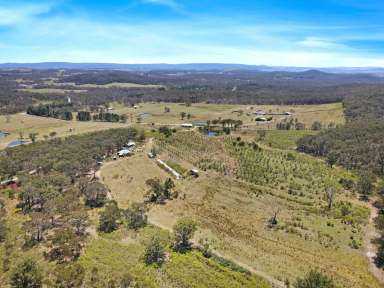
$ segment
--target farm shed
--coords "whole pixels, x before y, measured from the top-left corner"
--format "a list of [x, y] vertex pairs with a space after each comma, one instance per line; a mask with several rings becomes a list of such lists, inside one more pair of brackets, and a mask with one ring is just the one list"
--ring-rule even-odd
[[184, 123], [180, 125], [182, 126], [180, 127], [187, 128], [193, 128], [193, 124], [189, 123]]
[[205, 127], [207, 126], [207, 122], [205, 121], [195, 121], [192, 123], [194, 127]]
[[161, 166], [174, 176], [177, 180], [181, 179], [181, 175], [172, 168], [169, 166], [163, 161], [159, 159], [157, 161], [160, 166]]
[[134, 148], [136, 145], [136, 143], [132, 141], [129, 141], [126, 146], [126, 147], [130, 148]]
[[117, 153], [119, 157], [123, 157], [132, 155], [133, 153], [131, 150], [127, 149], [123, 149], [119, 151], [117, 152], [119, 153]]
[[267, 113], [265, 111], [261, 110], [258, 110], [253, 113], [256, 115], [266, 115]]
[[190, 171], [190, 175], [191, 175], [197, 178], [198, 176], [199, 178], [199, 170], [197, 169], [191, 169]]
[[0, 188], [5, 189], [5, 188], [9, 188], [13, 190], [14, 190], [18, 189], [19, 185], [19, 179], [17, 177], [13, 177], [12, 179], [5, 180], [1, 182], [0, 183]]

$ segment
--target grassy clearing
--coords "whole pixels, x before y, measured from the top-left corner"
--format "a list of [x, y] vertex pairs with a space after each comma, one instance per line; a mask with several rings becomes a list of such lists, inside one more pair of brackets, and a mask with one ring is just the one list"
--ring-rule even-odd
[[111, 190], [113, 197], [117, 200], [121, 206], [126, 207], [131, 203], [138, 202], [138, 203], [143, 202], [145, 194], [148, 188], [145, 182], [147, 179], [154, 178], [158, 178], [163, 181], [170, 175], [162, 169], [152, 160], [143, 154], [138, 154], [138, 155], [108, 163], [108, 164], [102, 167], [102, 174], [103, 180]]
[[[128, 124], [100, 122], [89, 122], [67, 121], [51, 118], [40, 117], [23, 114], [12, 114], [8, 122], [6, 116], [0, 116], [0, 130], [9, 132], [11, 134], [4, 138], [0, 138], [0, 149], [4, 149], [8, 143], [19, 138], [20, 136], [20, 132], [22, 132], [24, 137], [28, 138], [29, 133], [39, 133], [37, 139], [42, 141], [44, 135], [49, 135], [50, 132], [56, 132], [58, 137], [62, 137], [89, 132], [98, 131], [113, 128], [126, 127]], [[69, 132], [71, 128], [73, 132]]]
[[146, 84], [128, 83], [124, 83], [114, 82], [113, 83], [103, 84], [105, 85], [89, 84], [75, 85], [75, 87], [84, 88], [139, 88], [156, 89], [164, 87], [165, 86], [160, 85]]
[[80, 89], [74, 90], [65, 89], [53, 88], [27, 88], [25, 89], [19, 89], [19, 91], [27, 92], [31, 93], [46, 94], [64, 94], [62, 95], [69, 93], [83, 93], [88, 91], [86, 90], [78, 90]]
[[[113, 105], [116, 109], [117, 113], [131, 115], [135, 119], [137, 115], [148, 112], [151, 116], [142, 119], [142, 123], [175, 124], [179, 124], [184, 122], [201, 121], [211, 120], [220, 118], [224, 119], [229, 118], [242, 120], [245, 126], [249, 128], [259, 129], [266, 128], [271, 129], [275, 128], [276, 124], [284, 119], [289, 117], [298, 118], [299, 122], [305, 123], [309, 129], [314, 121], [319, 121], [326, 125], [330, 123], [340, 124], [344, 123], [344, 117], [341, 103], [332, 104], [316, 105], [278, 106], [280, 105], [256, 105], [252, 106], [246, 105], [233, 105], [211, 104], [197, 103], [187, 108], [184, 104], [168, 103], [143, 103], [136, 109], [122, 106], [117, 104]], [[257, 110], [262, 110], [271, 113], [282, 113], [286, 111], [294, 111], [292, 116], [277, 115], [273, 116], [273, 121], [266, 123], [259, 123], [254, 121], [255, 117], [246, 114]], [[181, 111], [191, 114], [191, 119], [182, 120], [180, 115]], [[165, 107], [170, 108], [170, 112], [166, 113], [164, 111]], [[240, 113], [235, 111], [242, 111]]]
[[135, 280], [146, 287], [192, 287], [196, 288], [211, 287], [243, 287], [266, 288], [271, 286], [264, 281], [256, 276], [234, 271], [219, 264], [213, 260], [209, 259], [203, 257], [200, 252], [194, 251], [184, 254], [179, 254], [168, 250], [171, 259], [160, 267], [151, 266], [147, 266], [143, 263], [141, 258], [144, 251], [144, 244], [154, 232], [159, 230], [151, 227], [147, 227], [138, 233], [126, 231], [118, 231], [110, 235], [106, 238], [95, 239], [88, 245], [84, 255], [80, 259], [80, 263], [90, 272], [95, 266], [101, 275], [108, 275], [113, 279], [118, 279], [127, 272], [134, 276]]
[[155, 89], [162, 88], [165, 86], [161, 85], [145, 84], [129, 83], [115, 82], [102, 85], [94, 84], [83, 84], [67, 83], [63, 83], [55, 82], [51, 80], [46, 82], [47, 85], [58, 86], [56, 87], [65, 86], [72, 86], [76, 89], [87, 88], [140, 88]]
[[294, 149], [296, 148], [296, 144], [299, 139], [307, 135], [315, 135], [319, 132], [315, 131], [305, 130], [288, 130], [290, 131], [282, 130], [272, 130], [268, 131], [265, 138], [261, 141], [264, 145], [268, 145], [270, 147], [281, 149]]

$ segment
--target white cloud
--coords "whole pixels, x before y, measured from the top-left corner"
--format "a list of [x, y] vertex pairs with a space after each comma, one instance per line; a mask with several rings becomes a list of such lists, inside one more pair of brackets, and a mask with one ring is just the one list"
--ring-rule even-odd
[[145, 3], [149, 3], [152, 4], [161, 5], [173, 8], [175, 8], [179, 7], [179, 4], [174, 0], [141, 0]]
[[21, 5], [9, 6], [3, 5], [5, 6], [0, 7], [0, 26], [8, 26], [22, 23], [27, 21], [31, 18], [38, 15], [49, 12], [53, 4], [46, 3], [44, 4], [31, 4]]
[[312, 48], [330, 49], [341, 48], [347, 48], [347, 46], [336, 42], [331, 40], [315, 37], [308, 37], [303, 40], [296, 43], [298, 45], [303, 47]]

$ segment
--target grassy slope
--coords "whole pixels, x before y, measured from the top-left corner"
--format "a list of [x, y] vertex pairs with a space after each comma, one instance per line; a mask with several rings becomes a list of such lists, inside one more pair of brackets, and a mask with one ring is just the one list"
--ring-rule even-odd
[[281, 149], [285, 149], [296, 148], [296, 144], [299, 139], [307, 135], [314, 135], [318, 133], [317, 131], [303, 130], [295, 131], [297, 130], [291, 130], [287, 131], [283, 130], [272, 130], [267, 132], [266, 136], [262, 143], [271, 147]]
[[141, 258], [144, 251], [144, 244], [148, 238], [156, 229], [148, 227], [138, 233], [121, 230], [105, 237], [94, 240], [88, 245], [84, 255], [80, 258], [80, 262], [89, 272], [93, 267], [97, 267], [101, 275], [107, 275], [111, 278], [117, 279], [127, 272], [134, 276], [136, 281], [148, 287], [174, 287], [183, 288], [192, 287], [196, 288], [211, 287], [243, 287], [266, 288], [271, 286], [258, 277], [239, 272], [234, 271], [221, 265], [210, 259], [203, 257], [200, 252], [194, 251], [184, 254], [179, 254], [168, 250], [171, 259], [160, 267], [152, 266], [147, 266], [143, 263]]
[[[169, 260], [160, 267], [144, 265], [142, 258], [145, 244], [154, 233], [161, 234], [163, 239], [169, 239], [168, 232], [149, 226], [136, 232], [122, 228], [110, 234], [93, 235], [89, 238], [89, 242], [78, 262], [84, 267], [87, 281], [92, 273], [92, 268], [97, 268], [99, 274], [104, 280], [113, 279], [118, 282], [124, 274], [130, 273], [138, 283], [145, 287], [189, 288], [218, 287], [227, 288], [231, 287], [270, 288], [269, 284], [259, 277], [227, 268], [211, 259], [204, 258], [198, 250], [183, 254], [174, 253], [168, 246]], [[9, 256], [11, 263], [9, 271], [2, 270], [5, 257], [5, 245], [0, 245], [0, 287], [9, 287], [7, 283], [11, 272], [19, 260], [29, 257], [35, 259], [43, 270], [47, 287], [50, 287], [50, 271], [54, 270], [55, 263], [44, 260], [42, 247], [38, 246], [31, 249], [23, 248], [23, 237], [24, 233], [22, 229], [23, 222], [26, 221], [26, 217], [18, 213], [15, 206], [18, 201], [7, 199], [8, 225], [7, 243], [11, 243], [11, 252]], [[98, 216], [93, 215], [91, 219], [96, 220]]]
[[[321, 161], [292, 151], [297, 161], [286, 160], [287, 151], [271, 150], [267, 149], [255, 156], [247, 155], [253, 151], [240, 152], [221, 144], [215, 144], [216, 139], [201, 139], [188, 137], [188, 133], [181, 136], [178, 142], [168, 144], [163, 157], [171, 154], [173, 160], [180, 158], [184, 161], [199, 161], [205, 157], [211, 159], [217, 158], [227, 165], [234, 165], [238, 168], [227, 169], [233, 175], [225, 177], [211, 170], [202, 173], [198, 180], [187, 179], [177, 183], [177, 189], [186, 194], [185, 200], [178, 199], [150, 210], [150, 221], [165, 227], [171, 227], [175, 218], [187, 215], [194, 217], [200, 222], [201, 231], [199, 237], [207, 237], [213, 240], [215, 248], [226, 256], [268, 273], [282, 280], [286, 277], [291, 278], [301, 275], [311, 267], [324, 270], [335, 278], [341, 284], [352, 287], [380, 287], [369, 271], [362, 249], [351, 249], [351, 236], [357, 243], [361, 243], [363, 226], [368, 216], [368, 209], [364, 208], [364, 204], [356, 202], [354, 195], [341, 189], [337, 182], [339, 178], [355, 178], [342, 169], [330, 169]], [[324, 191], [328, 182], [332, 182], [339, 190], [336, 197], [337, 204], [331, 213], [325, 213]], [[354, 225], [343, 224], [340, 215], [342, 201], [351, 203], [349, 219], [355, 221]], [[280, 208], [279, 224], [274, 230], [267, 227], [268, 220], [277, 208]], [[286, 146], [285, 142], [279, 144], [279, 139], [286, 139], [280, 135], [275, 140], [278, 146]], [[249, 165], [255, 171], [262, 174], [247, 173]], [[223, 156], [225, 149], [232, 154], [232, 158]], [[254, 161], [246, 161], [250, 157]]]
[[164, 180], [169, 176], [166, 172], [158, 167], [155, 162], [151, 160], [144, 154], [139, 154], [126, 159], [121, 159], [107, 164], [102, 167], [102, 173], [103, 179], [108, 185], [112, 192], [113, 197], [119, 201], [120, 206], [127, 207], [129, 203], [135, 202], [140, 203], [144, 201], [143, 197], [147, 189], [145, 182], [148, 179], [153, 178], [157, 178]]

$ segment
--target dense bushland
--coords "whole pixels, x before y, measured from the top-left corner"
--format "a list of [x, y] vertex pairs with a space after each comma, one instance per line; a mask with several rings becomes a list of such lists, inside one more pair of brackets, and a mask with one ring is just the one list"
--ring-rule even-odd
[[336, 163], [350, 169], [369, 171], [378, 175], [384, 176], [384, 144], [383, 140], [384, 132], [384, 125], [381, 120], [384, 116], [384, 94], [376, 94], [368, 97], [361, 97], [353, 96], [344, 100], [345, 114], [348, 122], [345, 126], [327, 130], [317, 135], [304, 137], [298, 141], [298, 151], [305, 152], [317, 156], [327, 157], [331, 154]]
[[[38, 246], [42, 247], [44, 258], [48, 261], [58, 263], [71, 263], [81, 256], [87, 236], [87, 227], [89, 223], [87, 210], [104, 205], [107, 201], [107, 190], [101, 183], [97, 182], [94, 174], [97, 168], [98, 162], [114, 153], [130, 140], [137, 138], [139, 133], [136, 129], [118, 129], [69, 137], [64, 139], [57, 138], [47, 141], [42, 141], [27, 145], [4, 150], [0, 157], [0, 174], [3, 180], [18, 176], [20, 189], [12, 193], [8, 192], [8, 197], [16, 197], [18, 201], [15, 213], [20, 214], [19, 218], [24, 219], [22, 227], [24, 235], [23, 248], [28, 249]], [[8, 221], [15, 221], [4, 217], [3, 202], [0, 202], [0, 241], [6, 241], [9, 252], [3, 260], [7, 267], [15, 265], [16, 258], [14, 254], [19, 249], [7, 234]], [[17, 273], [30, 273], [23, 270], [29, 267], [21, 266], [22, 270]]]
[[[105, 71], [85, 71], [71, 70], [63, 72], [53, 70], [39, 71], [15, 71], [10, 72], [0, 71], [0, 113], [12, 113], [25, 110], [29, 106], [40, 101], [59, 101], [63, 99], [63, 94], [71, 97], [72, 102], [79, 111], [83, 106], [94, 107], [115, 101], [128, 105], [140, 102], [202, 102], [236, 104], [317, 104], [339, 102], [348, 97], [364, 98], [382, 94], [384, 90], [383, 79], [369, 75], [342, 75], [322, 73], [317, 71], [310, 71], [297, 73], [289, 72], [228, 71], [212, 71], [208, 73], [194, 71], [186, 72], [153, 71], [149, 72]], [[161, 85], [163, 87], [153, 88], [96, 87], [89, 86], [85, 87], [75, 85], [90, 84], [100, 84], [119, 83], [154, 84]], [[34, 93], [33, 88], [48, 88], [47, 92]], [[49, 92], [49, 88], [60, 89], [68, 89], [61, 94], [54, 91]], [[19, 91], [27, 87], [27, 90]]]

